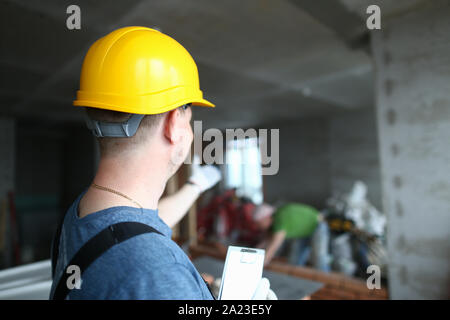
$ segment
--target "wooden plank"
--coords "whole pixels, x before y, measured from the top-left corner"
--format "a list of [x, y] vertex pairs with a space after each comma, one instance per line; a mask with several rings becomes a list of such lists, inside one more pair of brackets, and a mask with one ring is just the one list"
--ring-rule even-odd
[[[174, 193], [178, 190], [178, 177], [176, 173], [168, 180], [166, 187], [167, 196], [168, 195], [170, 195]], [[180, 235], [180, 227], [179, 223], [172, 227], [172, 238], [174, 239], [178, 239]]]
[[[193, 245], [193, 246], [197, 245], [198, 240], [197, 229], [197, 201], [195, 201], [191, 208], [189, 210], [187, 220], [188, 218], [188, 235], [189, 245]], [[187, 175], [186, 179], [187, 181], [187, 177], [191, 175], [192, 171], [192, 166], [189, 166], [185, 172]]]
[[195, 202], [190, 209], [188, 215], [188, 234], [189, 244], [194, 246], [197, 245], [197, 206], [196, 202]]
[[[278, 261], [272, 261], [266, 268], [270, 270], [306, 279], [324, 283], [325, 287], [312, 295], [311, 299], [315, 300], [334, 299], [344, 300], [353, 299], [372, 299], [383, 300], [389, 298], [388, 291], [384, 288], [373, 290], [368, 289], [365, 281], [334, 272], [327, 273], [314, 269], [306, 267], [292, 265]], [[198, 244], [194, 246], [190, 246], [190, 252], [193, 259], [202, 255], [206, 255], [224, 260], [225, 254], [216, 249], [212, 244]]]

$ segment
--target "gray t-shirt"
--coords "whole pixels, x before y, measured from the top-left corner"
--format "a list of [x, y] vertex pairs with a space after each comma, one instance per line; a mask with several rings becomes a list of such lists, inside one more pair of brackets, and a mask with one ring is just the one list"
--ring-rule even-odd
[[123, 206], [110, 208], [93, 213], [82, 218], [78, 217], [78, 207], [82, 194], [67, 211], [61, 233], [58, 259], [50, 297], [52, 296], [62, 272], [77, 251], [90, 239], [106, 227], [119, 222], [131, 221], [145, 223], [163, 234], [149, 233], [136, 236], [112, 247], [90, 265], [83, 273], [81, 277], [81, 289], [71, 289], [66, 299], [191, 299], [214, 299], [204, 281], [187, 256], [177, 244], [171, 240], [171, 230], [158, 216], [157, 211]]

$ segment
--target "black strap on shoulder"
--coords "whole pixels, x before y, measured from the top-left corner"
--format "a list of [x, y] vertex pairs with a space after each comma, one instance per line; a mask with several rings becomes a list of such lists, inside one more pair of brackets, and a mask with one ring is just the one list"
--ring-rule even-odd
[[59, 247], [61, 231], [65, 216], [61, 216], [59, 223], [58, 221], [58, 226], [55, 233], [52, 241], [51, 250], [51, 266], [52, 278], [56, 277], [55, 276], [56, 265], [57, 263], [59, 252]]
[[[67, 266], [66, 265], [56, 287], [52, 299], [55, 300], [64, 300], [69, 292], [67, 281], [72, 274], [66, 272], [67, 268], [72, 265], [78, 266], [81, 274], [99, 257], [111, 247], [135, 236], [146, 233], [157, 233], [162, 235], [159, 231], [145, 224], [137, 222], [119, 222], [121, 223], [114, 224], [104, 229], [83, 245], [80, 250], [76, 253]], [[52, 254], [52, 260], [56, 257], [56, 261], [52, 261], [52, 269], [55, 269], [58, 254], [54, 252]], [[57, 244], [53, 244], [53, 251], [55, 247]], [[57, 242], [59, 243], [59, 238]]]

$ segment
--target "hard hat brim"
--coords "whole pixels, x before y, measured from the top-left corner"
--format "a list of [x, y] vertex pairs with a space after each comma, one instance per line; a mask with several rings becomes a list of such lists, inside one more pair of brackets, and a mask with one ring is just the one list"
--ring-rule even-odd
[[208, 107], [215, 107], [215, 105], [208, 101], [204, 99], [197, 99], [193, 101], [187, 101], [170, 106], [166, 106], [166, 107], [155, 112], [151, 112], [151, 113], [143, 111], [137, 110], [134, 108], [126, 108], [122, 105], [107, 104], [101, 103], [97, 101], [77, 100], [73, 101], [74, 106], [95, 108], [102, 109], [117, 111], [122, 112], [126, 112], [136, 114], [156, 114], [165, 112], [176, 109], [176, 108], [185, 104], [189, 103], [193, 106]]
[[215, 107], [215, 105], [208, 101], [204, 99], [199, 100], [201, 101], [196, 101], [191, 103], [191, 105], [195, 106], [208, 107]]
[[[90, 107], [137, 114], [157, 114], [167, 112], [188, 103], [195, 106], [211, 107], [215, 107], [215, 105], [204, 99], [201, 90], [189, 90], [189, 87], [176, 87], [169, 90], [153, 94], [133, 96], [120, 95], [104, 93], [88, 92], [79, 90], [77, 93], [77, 99], [73, 102], [73, 106]], [[177, 98], [184, 95], [182, 100]], [[156, 109], [154, 106], [158, 106]]]

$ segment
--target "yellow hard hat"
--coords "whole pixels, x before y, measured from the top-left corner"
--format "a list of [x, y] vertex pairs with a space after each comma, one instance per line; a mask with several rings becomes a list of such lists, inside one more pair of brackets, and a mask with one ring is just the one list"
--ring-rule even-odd
[[80, 89], [77, 93], [77, 99], [72, 103], [76, 106], [92, 107], [136, 114], [159, 114], [176, 108], [189, 103], [192, 105], [214, 107], [212, 103], [205, 100], [199, 86], [199, 80], [197, 67], [193, 59], [186, 49], [172, 38], [156, 30], [144, 27], [126, 27], [114, 31], [95, 42], [90, 48], [84, 60], [81, 72]]

